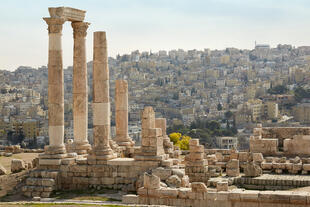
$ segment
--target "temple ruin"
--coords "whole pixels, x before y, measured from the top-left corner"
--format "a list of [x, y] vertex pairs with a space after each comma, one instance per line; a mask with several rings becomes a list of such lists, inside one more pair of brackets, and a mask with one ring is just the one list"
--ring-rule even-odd
[[[49, 41], [48, 74], [48, 94], [49, 146], [45, 146], [45, 152], [39, 155], [39, 164], [36, 169], [32, 170], [23, 187], [24, 196], [33, 197], [49, 197], [53, 191], [61, 190], [92, 189], [110, 188], [135, 193], [123, 196], [123, 203], [134, 204], [182, 206], [280, 206], [310, 206], [310, 194], [306, 192], [288, 191], [293, 188], [310, 186], [310, 168], [310, 140], [309, 136], [310, 128], [294, 129], [263, 128], [260, 124], [253, 130], [253, 135], [250, 139], [250, 151], [244, 151], [217, 149], [206, 149], [194, 138], [190, 140], [189, 151], [181, 155], [181, 151], [171, 143], [166, 133], [166, 120], [162, 118], [156, 118], [152, 107], [145, 107], [141, 115], [142, 127], [142, 135], [141, 146], [136, 146], [132, 139], [128, 136], [128, 83], [124, 80], [117, 80], [115, 96], [116, 120], [116, 137], [112, 141], [110, 130], [110, 119], [111, 111], [109, 91], [109, 74], [106, 32], [100, 31], [94, 32], [93, 53], [93, 129], [94, 145], [89, 145], [87, 138], [87, 78], [85, 40], [89, 23], [84, 21], [86, 11], [65, 7], [49, 8], [50, 17], [44, 18], [48, 26]], [[73, 78], [73, 99], [74, 141], [67, 149], [64, 141], [64, 92], [61, 38], [62, 34], [62, 27], [65, 21], [71, 21], [74, 39]], [[290, 178], [282, 178], [281, 174], [289, 174]]]

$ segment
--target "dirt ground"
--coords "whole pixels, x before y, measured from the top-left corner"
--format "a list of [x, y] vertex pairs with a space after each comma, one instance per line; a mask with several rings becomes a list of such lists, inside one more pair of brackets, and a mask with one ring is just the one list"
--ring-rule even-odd
[[0, 164], [6, 168], [8, 173], [12, 172], [11, 171], [11, 160], [14, 159], [21, 159], [27, 162], [31, 162], [32, 160], [38, 156], [38, 153], [20, 153], [18, 154], [14, 154], [10, 157], [0, 156]]

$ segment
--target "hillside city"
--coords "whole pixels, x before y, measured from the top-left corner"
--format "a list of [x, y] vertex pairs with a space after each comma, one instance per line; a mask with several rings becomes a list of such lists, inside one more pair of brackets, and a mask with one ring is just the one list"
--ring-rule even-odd
[[[129, 90], [129, 136], [138, 143], [141, 139], [141, 125], [140, 114], [145, 106], [151, 106], [155, 109], [156, 117], [165, 117], [167, 121], [168, 132], [181, 132], [189, 135], [194, 138], [199, 138], [201, 143], [207, 147], [248, 149], [249, 143], [249, 137], [257, 123], [261, 123], [265, 126], [291, 126], [298, 127], [310, 123], [310, 89], [309, 80], [310, 46], [295, 47], [291, 45], [278, 45], [274, 49], [265, 44], [257, 44], [253, 50], [230, 48], [222, 50], [175, 50], [154, 52], [150, 51], [134, 51], [129, 54], [118, 55], [114, 58], [109, 56], [111, 108], [111, 135], [115, 136], [115, 111], [114, 106], [115, 80], [124, 79], [128, 81]], [[18, 144], [32, 148], [42, 147], [48, 143], [48, 102], [47, 98], [48, 70], [46, 66], [35, 68], [21, 66], [12, 72], [5, 70], [0, 70], [0, 145]], [[64, 69], [65, 95], [65, 140], [74, 139], [73, 132], [72, 101], [72, 66]], [[88, 95], [89, 99], [88, 116], [88, 137], [92, 144], [92, 62], [88, 62]], [[215, 133], [197, 127], [201, 121], [216, 121], [216, 128], [222, 130]]]

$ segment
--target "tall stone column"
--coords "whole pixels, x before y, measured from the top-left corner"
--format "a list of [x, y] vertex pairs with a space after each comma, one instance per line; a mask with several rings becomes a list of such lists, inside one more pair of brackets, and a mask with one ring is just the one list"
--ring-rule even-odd
[[108, 65], [107, 44], [106, 33], [102, 31], [94, 32], [93, 64], [93, 133], [94, 145], [89, 157], [88, 158], [88, 162], [91, 164], [104, 164], [104, 161], [117, 157], [116, 156], [111, 148], [109, 143], [110, 135], [110, 117], [111, 113], [110, 111], [109, 88], [109, 72]]
[[91, 149], [88, 140], [87, 136], [88, 124], [88, 95], [87, 88], [88, 90], [87, 79], [87, 72], [86, 53], [86, 49], [85, 38], [87, 34], [89, 23], [85, 22], [72, 22], [71, 24], [73, 29], [74, 43], [73, 69], [73, 114], [74, 136], [74, 141], [73, 145], [74, 151], [80, 154], [87, 154], [87, 150]]
[[115, 110], [116, 130], [116, 135], [115, 140], [119, 146], [133, 147], [134, 143], [128, 134], [128, 84], [126, 80], [116, 80], [115, 85]]
[[48, 67], [48, 107], [49, 129], [49, 145], [45, 149], [45, 154], [65, 154], [66, 152], [64, 142], [64, 80], [63, 73], [62, 50], [62, 43], [61, 39], [62, 33], [62, 27], [65, 20], [60, 18], [44, 18], [44, 19], [48, 25], [49, 39]]

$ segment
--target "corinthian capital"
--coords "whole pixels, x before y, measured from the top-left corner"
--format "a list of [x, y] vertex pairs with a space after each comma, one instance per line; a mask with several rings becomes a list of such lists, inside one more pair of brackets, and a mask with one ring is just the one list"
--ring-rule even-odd
[[46, 22], [48, 25], [48, 29], [49, 33], [61, 33], [63, 25], [65, 21], [64, 19], [60, 18], [43, 18]]
[[72, 22], [71, 25], [73, 29], [73, 34], [74, 38], [79, 37], [86, 37], [87, 33], [88, 26], [91, 24], [87, 22]]

